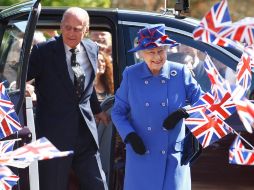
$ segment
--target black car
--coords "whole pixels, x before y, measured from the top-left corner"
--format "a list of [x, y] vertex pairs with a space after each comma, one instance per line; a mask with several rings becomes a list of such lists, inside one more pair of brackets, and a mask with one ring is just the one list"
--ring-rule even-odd
[[[160, 13], [113, 9], [86, 9], [90, 16], [90, 37], [99, 44], [103, 43], [98, 35], [98, 31], [108, 35], [110, 39], [108, 44], [110, 49], [109, 54], [113, 68], [113, 72], [114, 92], [119, 86], [121, 81], [122, 73], [125, 67], [136, 63], [140, 61], [138, 55], [127, 52], [136, 44], [136, 35], [139, 29], [148, 24], [153, 24], [164, 23], [166, 26], [166, 31], [170, 38], [171, 38], [182, 44], [177, 48], [171, 49], [167, 56], [169, 60], [186, 64], [191, 70], [193, 75], [200, 84], [204, 91], [210, 90], [211, 84], [204, 70], [203, 65], [205, 53], [210, 55], [221, 75], [232, 83], [235, 83], [235, 71], [243, 50], [239, 47], [231, 48], [225, 48], [193, 40], [192, 35], [192, 31], [199, 22], [198, 20], [192, 18], [175, 16], [174, 12], [169, 12], [165, 11]], [[41, 8], [40, 1], [35, 0], [15, 5], [0, 12], [0, 74], [1, 80], [6, 82], [11, 98], [14, 102], [16, 111], [19, 115], [24, 126], [33, 127], [24, 108], [26, 89], [25, 91], [27, 69], [30, 51], [33, 44], [47, 39], [59, 33], [61, 18], [66, 8]], [[251, 178], [254, 168], [250, 167], [238, 166], [228, 164], [228, 149], [234, 137], [233, 134], [227, 136], [205, 149], [199, 158], [192, 166], [192, 175], [193, 189], [239, 189], [250, 189], [254, 182]], [[101, 148], [100, 149], [104, 171], [105, 171], [110, 189], [114, 190], [118, 190], [122, 189], [124, 173], [124, 158], [125, 154], [124, 145], [119, 137], [112, 123], [106, 127], [101, 124], [98, 125]], [[22, 190], [29, 189], [36, 190], [33, 185], [38, 183], [36, 166], [30, 172], [30, 184], [27, 176], [28, 170], [24, 171], [17, 170], [21, 177], [19, 185], [15, 188]], [[235, 114], [227, 120], [229, 124], [239, 131], [243, 130], [242, 124], [236, 114]], [[101, 105], [103, 109], [109, 113], [114, 101], [114, 93], [102, 101]], [[70, 189], [74, 189], [75, 177], [71, 176]], [[253, 84], [248, 92], [249, 96], [254, 88]], [[34, 106], [36, 109], [36, 100], [34, 99]], [[250, 134], [245, 137], [250, 138]]]

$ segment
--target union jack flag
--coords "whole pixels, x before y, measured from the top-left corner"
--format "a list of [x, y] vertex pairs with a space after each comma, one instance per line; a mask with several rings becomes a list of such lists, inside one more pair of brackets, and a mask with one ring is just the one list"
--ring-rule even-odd
[[229, 133], [233, 131], [223, 120], [216, 116], [215, 115], [209, 116], [205, 114], [205, 109], [198, 109], [194, 111], [196, 112], [191, 113], [189, 117], [190, 118], [185, 119], [185, 123], [186, 125], [204, 148], [217, 141], [228, 134]]
[[[252, 60], [254, 56], [254, 44], [250, 44], [252, 45], [248, 45], [244, 47], [244, 52], [248, 54], [251, 58]], [[254, 66], [252, 61], [251, 63], [251, 67], [253, 67]]]
[[249, 55], [251, 60], [250, 63], [251, 71], [254, 72], [254, 44], [250, 45], [249, 45], [245, 47], [244, 48], [244, 53], [248, 54]]
[[26, 167], [31, 163], [36, 160], [44, 160], [67, 156], [73, 153], [73, 151], [59, 151], [47, 138], [43, 137], [34, 142], [31, 143], [17, 149], [4, 155], [4, 159], [5, 157], [6, 159], [3, 164], [20, 168], [22, 168]]
[[217, 34], [224, 30], [232, 24], [231, 18], [229, 12], [227, 0], [223, 0], [220, 2], [215, 4], [211, 9], [200, 22], [199, 26], [196, 27], [193, 32], [193, 38], [196, 40], [200, 40], [207, 43], [213, 43], [218, 45], [225, 46], [232, 44], [232, 41], [222, 37]]
[[207, 54], [205, 59], [204, 62], [204, 67], [209, 78], [211, 82], [211, 89], [213, 96], [214, 94], [215, 100], [219, 100], [220, 99], [224, 96], [225, 92], [226, 91], [222, 88], [221, 88], [225, 83], [225, 81], [223, 77], [222, 77], [212, 61], [209, 55]]
[[0, 155], [2, 155], [8, 152], [13, 151], [13, 149], [14, 145], [17, 140], [15, 139], [16, 140], [12, 140], [0, 141]]
[[0, 164], [0, 189], [3, 190], [11, 190], [13, 186], [17, 184], [17, 182], [19, 179], [19, 177], [14, 174], [8, 167], [4, 166], [1, 166]]
[[242, 100], [235, 101], [237, 111], [240, 118], [246, 130], [250, 133], [254, 132], [253, 131], [254, 121], [254, 106], [249, 100], [245, 98], [246, 99]]
[[216, 103], [214, 99], [207, 98], [209, 97], [207, 96], [204, 97], [204, 101], [206, 101], [208, 106], [205, 108], [207, 109], [206, 114], [213, 115], [214, 115], [224, 120], [226, 119], [235, 112], [235, 105], [232, 100], [231, 94], [227, 92], [221, 99], [220, 101], [216, 101]]
[[0, 139], [10, 135], [23, 128], [21, 126], [20, 124], [19, 119], [14, 109], [14, 106], [9, 97], [3, 84], [4, 83], [0, 83]]
[[242, 60], [238, 63], [236, 71], [236, 84], [242, 86], [245, 91], [246, 91], [250, 88], [251, 84], [252, 77], [251, 72], [251, 58], [247, 53], [243, 53], [241, 59]]
[[250, 45], [254, 43], [254, 18], [248, 17], [234, 23], [229, 27], [225, 28], [224, 30], [220, 32], [220, 35], [229, 39], [236, 41], [241, 42], [245, 44]]
[[[230, 93], [233, 99], [238, 98], [236, 99], [240, 99], [245, 95], [246, 91], [242, 86], [237, 83], [236, 85], [232, 84], [231, 84], [221, 76], [214, 64], [210, 58], [208, 54], [207, 55], [205, 59], [204, 66], [208, 76], [211, 82], [211, 91], [215, 99], [215, 101], [221, 100], [225, 95], [226, 93]], [[242, 77], [246, 66], [242, 66], [241, 63], [238, 68], [239, 77], [240, 76]], [[248, 54], [246, 53], [245, 53], [246, 55]], [[251, 64], [250, 64], [251, 66], [253, 65]]]
[[224, 120], [234, 113], [236, 109], [235, 106], [235, 105], [229, 92], [228, 92], [223, 96], [221, 100], [217, 101], [215, 101], [215, 98], [211, 93], [207, 92], [189, 109], [187, 110], [188, 114], [189, 114], [193, 113], [197, 111], [198, 112], [201, 110], [199, 109], [203, 109], [205, 114], [209, 116], [215, 116], [220, 118]]
[[235, 139], [231, 146], [229, 150], [229, 162], [230, 164], [247, 165], [254, 165], [254, 150], [252, 150], [246, 149], [241, 140], [239, 134]]

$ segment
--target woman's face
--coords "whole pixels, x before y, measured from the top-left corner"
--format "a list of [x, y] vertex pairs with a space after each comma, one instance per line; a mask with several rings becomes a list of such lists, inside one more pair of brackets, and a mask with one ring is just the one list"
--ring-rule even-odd
[[144, 50], [140, 52], [140, 55], [144, 60], [148, 66], [148, 67], [153, 74], [158, 74], [165, 63], [167, 58], [167, 46], [162, 46], [164, 47], [158, 47], [151, 49]]
[[104, 74], [105, 73], [106, 65], [104, 58], [102, 54], [98, 54], [98, 60], [97, 73]]

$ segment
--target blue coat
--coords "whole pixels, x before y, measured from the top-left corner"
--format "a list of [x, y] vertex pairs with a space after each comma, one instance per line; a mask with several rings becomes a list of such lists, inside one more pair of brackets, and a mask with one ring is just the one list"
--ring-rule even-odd
[[147, 150], [146, 155], [139, 155], [135, 153], [129, 144], [126, 145], [126, 166], [124, 190], [186, 190], [191, 189], [190, 170], [189, 166], [180, 166], [181, 155], [183, 148], [182, 142], [185, 135], [185, 127], [182, 120], [174, 129], [168, 131], [163, 128], [162, 124], [165, 118], [172, 112], [176, 110], [180, 107], [186, 106], [188, 101], [191, 105], [198, 100], [202, 93], [200, 87], [191, 75], [189, 71], [184, 65], [170, 62], [167, 61], [158, 76], [153, 76], [145, 63], [143, 62], [126, 68], [123, 74], [122, 83], [115, 96], [115, 103], [112, 112], [112, 119], [120, 135], [123, 139], [131, 132], [136, 132], [143, 140]]

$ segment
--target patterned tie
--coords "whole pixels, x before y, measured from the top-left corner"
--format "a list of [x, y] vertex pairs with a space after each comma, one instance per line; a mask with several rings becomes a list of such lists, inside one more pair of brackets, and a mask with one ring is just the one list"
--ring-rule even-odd
[[71, 59], [71, 66], [74, 72], [74, 85], [76, 93], [78, 97], [79, 98], [80, 98], [84, 90], [85, 75], [83, 70], [80, 65], [77, 61], [76, 59], [77, 49], [73, 48], [74, 49], [70, 49], [71, 54], [72, 52]]

